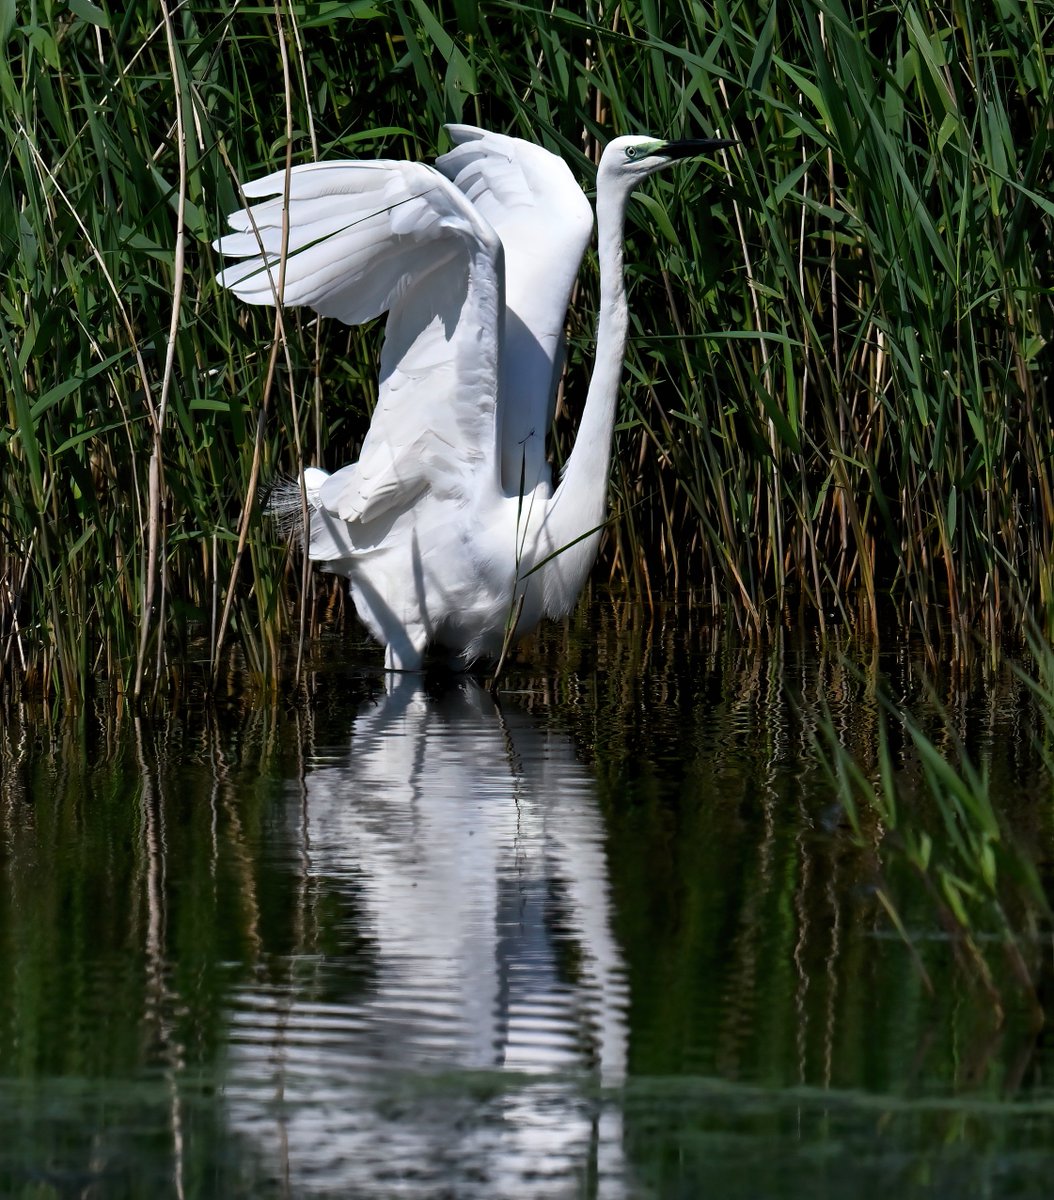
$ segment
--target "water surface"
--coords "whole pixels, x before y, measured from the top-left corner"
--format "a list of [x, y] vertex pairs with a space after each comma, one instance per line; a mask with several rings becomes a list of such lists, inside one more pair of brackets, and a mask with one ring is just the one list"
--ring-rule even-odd
[[[0, 1196], [724, 1197], [1046, 1195], [1054, 1157], [1054, 1105], [1045, 1035], [1011, 1007], [1005, 1022], [960, 964], [923, 887], [894, 871], [897, 901], [937, 990], [933, 997], [875, 895], [876, 852], [854, 839], [815, 755], [813, 735], [825, 713], [862, 758], [874, 750], [876, 670], [906, 702], [926, 701], [910, 649], [845, 661], [802, 639], [752, 649], [693, 627], [684, 613], [653, 619], [611, 607], [551, 636], [507, 676], [497, 699], [472, 679], [408, 677], [391, 686], [345, 641], [317, 647], [307, 693], [277, 705], [191, 706], [146, 721], [102, 709], [58, 728], [17, 709], [4, 729], [0, 768]], [[1008, 672], [974, 689], [947, 689], [965, 738], [998, 784], [1008, 821], [1039, 862], [1050, 861], [1049, 791], [1032, 736], [1039, 725], [1028, 690]]]

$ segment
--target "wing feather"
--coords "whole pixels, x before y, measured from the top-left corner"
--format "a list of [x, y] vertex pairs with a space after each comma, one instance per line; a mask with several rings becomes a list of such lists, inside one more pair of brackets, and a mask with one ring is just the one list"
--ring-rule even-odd
[[545, 437], [552, 421], [557, 385], [563, 364], [563, 337], [570, 294], [593, 229], [592, 209], [564, 160], [535, 144], [465, 125], [446, 126], [456, 146], [437, 160], [436, 167], [464, 193], [480, 216], [493, 227], [505, 248], [506, 314], [499, 436], [502, 454], [502, 479], [507, 489], [518, 488], [522, 465], [526, 466], [526, 487], [531, 488], [545, 469]]
[[284, 265], [283, 304], [309, 306], [321, 314], [355, 325], [388, 312], [381, 362], [378, 402], [358, 461], [332, 475], [317, 491], [327, 513], [359, 526], [409, 509], [428, 488], [444, 498], [466, 498], [488, 468], [497, 484], [496, 418], [503, 309], [502, 247], [493, 229], [461, 192], [440, 173], [423, 163], [383, 161], [311, 163], [252, 182], [242, 189], [248, 198], [265, 198], [229, 218], [233, 231], [215, 242], [222, 254], [241, 260], [224, 268], [217, 280], [249, 304], [274, 304], [282, 269], [283, 224], [288, 209], [287, 253]]

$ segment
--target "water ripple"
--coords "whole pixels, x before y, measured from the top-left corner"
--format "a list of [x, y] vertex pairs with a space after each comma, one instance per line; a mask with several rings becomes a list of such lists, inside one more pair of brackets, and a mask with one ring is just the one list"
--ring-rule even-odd
[[[620, 1121], [601, 1095], [625, 1079], [627, 986], [621, 955], [612, 935], [602, 826], [590, 777], [565, 739], [544, 731], [525, 713], [502, 713], [482, 690], [467, 681], [436, 699], [407, 680], [356, 718], [343, 758], [330, 745], [310, 751], [302, 784], [291, 786], [270, 859], [303, 876], [300, 888], [339, 904], [342, 951], [299, 970], [290, 962], [287, 985], [243, 986], [229, 998], [229, 1068], [225, 1094], [231, 1123], [275, 1159], [273, 1170], [301, 1187], [359, 1194], [549, 1197], [578, 1194], [581, 1177], [602, 1172], [618, 1196], [623, 1174]], [[480, 1095], [442, 1085], [450, 1072], [480, 1072]]]

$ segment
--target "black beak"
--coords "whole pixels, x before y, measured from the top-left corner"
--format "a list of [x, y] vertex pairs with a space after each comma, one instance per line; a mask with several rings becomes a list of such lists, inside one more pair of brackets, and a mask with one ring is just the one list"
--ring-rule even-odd
[[677, 159], [700, 156], [721, 149], [737, 145], [736, 139], [712, 138], [714, 139], [692, 139], [666, 142], [658, 153], [670, 159]]

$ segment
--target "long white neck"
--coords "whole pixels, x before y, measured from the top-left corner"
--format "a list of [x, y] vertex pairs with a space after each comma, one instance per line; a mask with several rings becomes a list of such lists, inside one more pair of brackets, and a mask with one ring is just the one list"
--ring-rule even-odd
[[600, 304], [594, 366], [576, 439], [558, 486], [551, 499], [545, 521], [546, 540], [551, 550], [561, 550], [545, 567], [545, 609], [551, 615], [563, 615], [573, 607], [595, 559], [606, 514], [611, 445], [628, 330], [628, 320], [623, 263], [624, 220], [629, 191], [617, 186], [598, 191], [596, 204], [600, 277]]

